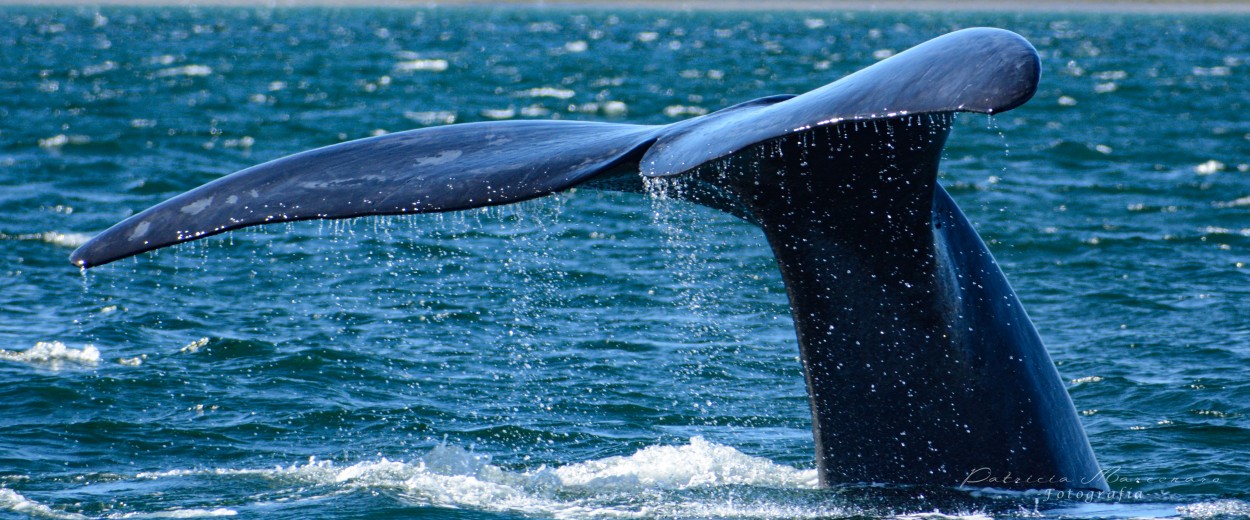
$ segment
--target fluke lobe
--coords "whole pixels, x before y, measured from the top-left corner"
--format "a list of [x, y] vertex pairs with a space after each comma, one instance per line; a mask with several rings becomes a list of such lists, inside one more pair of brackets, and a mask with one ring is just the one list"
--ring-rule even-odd
[[1020, 106], [1034, 94], [1040, 75], [1039, 58], [1030, 43], [1008, 31], [978, 27], [941, 36], [804, 95], [766, 97], [670, 125], [650, 126], [558, 121], [516, 121], [462, 124], [408, 131], [334, 145], [281, 158], [226, 176], [137, 214], [99, 234], [71, 255], [72, 263], [85, 269], [162, 247], [253, 225], [299, 220], [449, 211], [519, 202], [579, 185], [642, 192], [644, 178], [666, 178], [680, 197], [731, 213], [761, 226], [775, 254], [788, 292], [810, 398], [819, 477], [823, 485], [870, 482], [930, 485], [1106, 490], [1107, 486], [1062, 381], [1021, 304], [973, 227], [936, 179], [941, 152], [955, 112], [997, 113]]

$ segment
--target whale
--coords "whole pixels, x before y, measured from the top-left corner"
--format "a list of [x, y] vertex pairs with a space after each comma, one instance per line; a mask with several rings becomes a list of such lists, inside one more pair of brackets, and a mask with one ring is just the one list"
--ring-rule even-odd
[[381, 135], [300, 152], [227, 175], [135, 214], [93, 237], [69, 256], [83, 270], [163, 247], [251, 226], [292, 221], [455, 211], [520, 202], [579, 187], [644, 193], [658, 185], [673, 197], [724, 211], [759, 226], [772, 250], [788, 295], [810, 407], [817, 473], [822, 487], [873, 484], [913, 486], [1105, 490], [1109, 489], [1067, 390], [1034, 325], [985, 243], [937, 178], [942, 152], [958, 112], [997, 114], [1023, 105], [1036, 91], [1042, 70], [1036, 49], [1020, 35], [996, 28], [971, 28], [942, 35], [809, 92], [760, 98], [664, 126], [557, 120], [517, 120], [455, 124]]

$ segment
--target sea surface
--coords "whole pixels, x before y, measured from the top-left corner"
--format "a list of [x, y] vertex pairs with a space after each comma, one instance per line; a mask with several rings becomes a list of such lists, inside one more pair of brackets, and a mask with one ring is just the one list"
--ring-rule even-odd
[[[0, 518], [347, 518], [1232, 518], [1250, 516], [1250, 19], [1241, 15], [922, 12], [696, 12], [566, 8], [57, 8], [2, 6], [0, 10]], [[73, 247], [128, 215], [230, 172], [305, 149], [392, 131], [463, 122], [508, 119], [564, 119], [664, 124], [765, 95], [805, 92], [937, 35], [976, 25], [1017, 31], [1039, 48], [1044, 70], [1040, 91], [1028, 105], [997, 116], [960, 115], [945, 151], [941, 180], [985, 237], [1046, 341], [1114, 491], [1099, 495], [868, 486], [817, 489], [808, 405], [786, 296], [774, 261], [758, 228], [715, 211], [646, 195], [578, 190], [513, 206], [449, 214], [274, 225], [231, 233], [82, 272], [66, 260]]]

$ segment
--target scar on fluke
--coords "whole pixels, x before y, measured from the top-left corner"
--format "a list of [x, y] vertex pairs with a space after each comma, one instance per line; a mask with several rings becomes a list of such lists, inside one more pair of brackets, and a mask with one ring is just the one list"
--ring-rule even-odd
[[161, 247], [263, 223], [456, 210], [522, 201], [581, 186], [643, 193], [645, 179], [663, 179], [680, 187], [674, 196], [731, 213], [760, 226], [774, 252], [788, 294], [809, 395], [818, 474], [823, 485], [869, 482], [959, 487], [975, 474], [1015, 475], [994, 485], [1011, 488], [1108, 489], [1062, 380], [1017, 297], [975, 230], [936, 177], [955, 112], [999, 113], [1023, 105], [1036, 91], [1041, 69], [1036, 50], [1018, 34], [979, 27], [941, 36], [808, 93], [761, 98], [665, 126], [530, 120], [458, 124], [401, 132], [332, 145], [263, 163], [196, 188], [126, 219], [90, 240], [70, 256], [74, 265], [93, 267]]

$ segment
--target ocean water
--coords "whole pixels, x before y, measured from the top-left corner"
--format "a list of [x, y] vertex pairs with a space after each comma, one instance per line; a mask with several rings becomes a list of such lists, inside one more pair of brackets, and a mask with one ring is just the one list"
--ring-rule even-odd
[[[671, 12], [573, 8], [254, 9], [228, 8], [0, 8], [0, 518], [371, 517], [484, 518], [1229, 518], [1250, 516], [1250, 58], [1250, 17], [1235, 15], [845, 12]], [[667, 123], [765, 95], [808, 91], [936, 35], [981, 24], [1011, 29], [1030, 39], [1042, 55], [1043, 81], [1033, 101], [1004, 115], [959, 115], [944, 156], [942, 180], [993, 250], [1050, 348], [1114, 492], [1100, 495], [866, 486], [817, 489], [808, 407], [784, 288], [760, 231], [710, 209], [640, 195], [580, 190], [513, 206], [450, 214], [301, 223], [243, 230], [80, 273], [65, 257], [93, 234], [139, 210], [237, 169], [301, 150], [388, 131], [473, 121], [528, 118]]]

